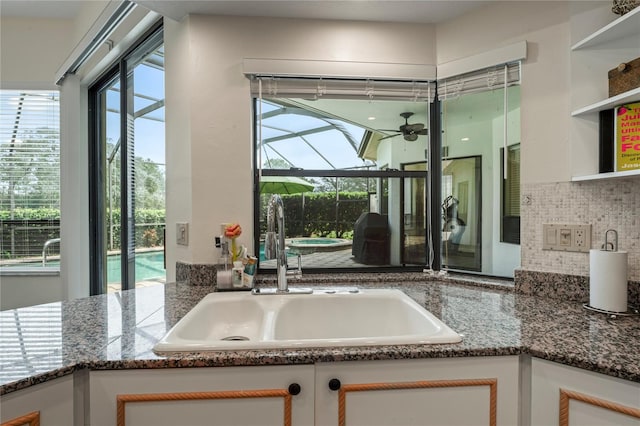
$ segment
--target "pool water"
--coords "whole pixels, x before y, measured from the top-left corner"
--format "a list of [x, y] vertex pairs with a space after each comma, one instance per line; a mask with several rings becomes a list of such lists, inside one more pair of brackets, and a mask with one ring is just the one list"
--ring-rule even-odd
[[[290, 238], [286, 239], [287, 255], [289, 257], [297, 257], [297, 255], [303, 255], [318, 252], [327, 252], [347, 249], [352, 245], [352, 241], [350, 240], [338, 238], [318, 237], [299, 237], [295, 238]], [[264, 256], [264, 242], [261, 241], [259, 257], [261, 263], [266, 260]]]
[[[136, 282], [152, 280], [163, 278], [167, 275], [164, 268], [164, 253], [161, 251], [155, 251], [151, 252], [146, 252], [136, 253], [135, 258], [135, 278]], [[108, 284], [121, 283], [120, 261], [121, 255], [117, 254], [107, 256], [107, 280]]]
[[310, 254], [318, 252], [328, 252], [346, 250], [350, 248], [352, 244], [351, 240], [339, 238], [315, 237], [304, 237], [300, 238], [293, 238], [287, 241], [290, 252], [301, 255]]
[[332, 238], [305, 238], [295, 239], [295, 238], [291, 240], [291, 243], [305, 245], [324, 245], [335, 244], [342, 241], [338, 239]]
[[[264, 254], [264, 242], [261, 242], [260, 244], [259, 251], [260, 249], [259, 256], [259, 261], [262, 262], [269, 260], [268, 258], [267, 260]], [[287, 257], [293, 257], [297, 256], [296, 254], [292, 253], [288, 250], [286, 251]]]
[[[136, 253], [135, 260], [135, 274], [136, 282], [161, 279], [166, 277], [166, 272], [164, 268], [164, 255], [163, 251], [150, 251], [144, 252]], [[120, 265], [121, 257], [119, 254], [107, 255], [107, 280], [108, 284], [117, 284], [121, 283], [121, 278]], [[25, 262], [11, 265], [8, 267], [38, 267], [42, 266], [42, 262], [33, 262], [29, 263]], [[60, 261], [58, 260], [47, 261], [46, 267], [60, 267]]]

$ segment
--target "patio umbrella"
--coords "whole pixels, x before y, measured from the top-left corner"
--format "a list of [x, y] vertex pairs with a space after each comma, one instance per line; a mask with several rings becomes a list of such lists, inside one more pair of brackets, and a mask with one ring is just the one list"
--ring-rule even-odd
[[260, 193], [281, 194], [293, 194], [313, 191], [314, 186], [308, 182], [300, 178], [292, 176], [262, 176], [260, 182]]

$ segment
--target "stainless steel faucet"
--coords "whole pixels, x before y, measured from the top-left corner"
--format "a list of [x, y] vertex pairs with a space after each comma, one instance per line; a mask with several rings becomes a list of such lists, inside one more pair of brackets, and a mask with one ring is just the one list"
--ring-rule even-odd
[[267, 228], [264, 253], [266, 259], [276, 259], [277, 277], [278, 292], [285, 292], [288, 290], [287, 277], [287, 258], [285, 248], [285, 232], [284, 205], [281, 197], [277, 194], [273, 194], [269, 200], [267, 214]]
[[[265, 259], [276, 259], [277, 277], [277, 289], [276, 293], [311, 293], [311, 289], [288, 289], [287, 276], [292, 273], [299, 277], [302, 275], [301, 266], [301, 259], [298, 255], [298, 266], [297, 270], [289, 271], [285, 246], [285, 230], [284, 207], [283, 201], [278, 194], [273, 194], [269, 200], [267, 214], [267, 230], [265, 238], [264, 255]], [[254, 294], [268, 294], [263, 290], [255, 289]]]

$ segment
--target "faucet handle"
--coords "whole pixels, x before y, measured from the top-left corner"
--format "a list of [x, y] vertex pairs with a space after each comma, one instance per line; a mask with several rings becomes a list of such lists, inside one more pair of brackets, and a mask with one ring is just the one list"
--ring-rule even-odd
[[287, 275], [293, 276], [295, 278], [301, 278], [302, 276], [302, 267], [301, 254], [297, 254], [297, 264], [298, 264], [296, 269], [292, 269], [287, 271]]

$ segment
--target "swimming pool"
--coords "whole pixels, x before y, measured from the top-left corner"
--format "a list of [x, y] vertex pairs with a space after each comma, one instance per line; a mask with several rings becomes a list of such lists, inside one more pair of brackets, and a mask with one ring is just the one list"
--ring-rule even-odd
[[[135, 260], [135, 274], [136, 282], [161, 279], [166, 277], [166, 272], [164, 268], [164, 251], [148, 251], [136, 253]], [[108, 284], [115, 284], [121, 282], [120, 264], [121, 260], [120, 254], [107, 255], [107, 278]], [[33, 268], [42, 266], [42, 261], [36, 262], [25, 262], [15, 263], [8, 265], [3, 265], [3, 267], [12, 268], [24, 267]], [[46, 266], [55, 268], [60, 266], [60, 260], [52, 260], [47, 262]]]
[[[166, 272], [164, 268], [164, 255], [163, 251], [152, 251], [136, 253], [135, 258], [135, 278], [136, 282], [161, 279], [166, 277]], [[107, 256], [107, 278], [108, 284], [121, 283], [120, 261], [121, 256], [118, 254]]]
[[286, 240], [286, 245], [289, 249], [289, 251], [295, 254], [308, 254], [318, 252], [328, 252], [342, 250], [346, 249], [352, 245], [352, 241], [347, 239], [335, 238], [303, 237], [298, 238], [294, 238]]

